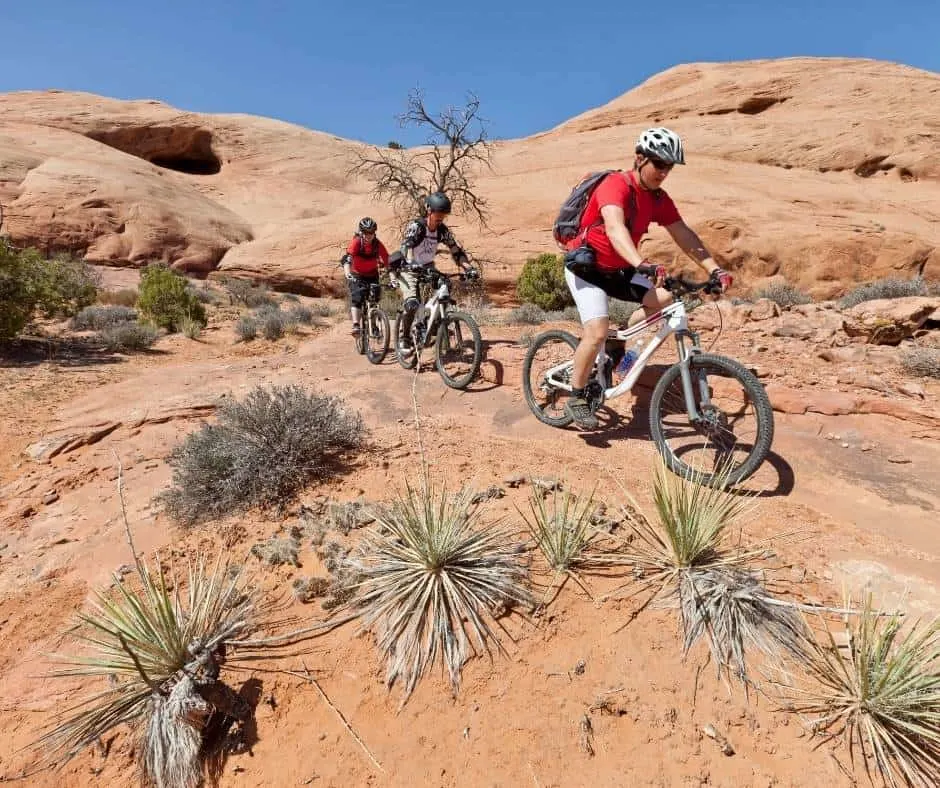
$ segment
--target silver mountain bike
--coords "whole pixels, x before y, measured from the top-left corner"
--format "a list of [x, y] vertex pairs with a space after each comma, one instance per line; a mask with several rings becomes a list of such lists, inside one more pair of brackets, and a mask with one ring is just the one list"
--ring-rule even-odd
[[[452, 277], [432, 267], [413, 266], [409, 271], [417, 277], [419, 298], [429, 290], [426, 300], [415, 311], [410, 330], [410, 343], [403, 342], [402, 329], [404, 311], [400, 308], [394, 327], [394, 345], [399, 363], [403, 368], [412, 369], [418, 364], [418, 355], [423, 348], [433, 344], [435, 365], [446, 386], [457, 389], [465, 389], [478, 374], [482, 356], [482, 341], [479, 328], [472, 315], [458, 310], [451, 296], [450, 281]], [[462, 281], [474, 281], [480, 276], [475, 270], [455, 275]]]
[[[693, 297], [697, 292], [720, 293], [720, 285], [711, 281], [698, 284], [667, 277], [664, 287], [672, 293], [675, 302], [633, 327], [611, 330], [592, 370], [584, 395], [594, 413], [606, 402], [630, 392], [654, 354], [671, 335], [675, 335], [679, 361], [667, 368], [652, 392], [649, 405], [649, 424], [653, 442], [673, 472], [684, 475], [694, 472], [703, 484], [736, 484], [751, 476], [769, 455], [774, 429], [773, 411], [768, 396], [758, 378], [736, 360], [701, 350], [698, 334], [688, 327], [688, 312], [684, 297]], [[534, 337], [523, 363], [523, 386], [526, 403], [539, 420], [554, 427], [565, 427], [573, 421], [564, 411], [565, 400], [570, 396], [573, 355], [579, 340], [569, 332], [554, 329]], [[645, 345], [621, 381], [614, 383], [613, 372], [625, 349], [645, 335]]]

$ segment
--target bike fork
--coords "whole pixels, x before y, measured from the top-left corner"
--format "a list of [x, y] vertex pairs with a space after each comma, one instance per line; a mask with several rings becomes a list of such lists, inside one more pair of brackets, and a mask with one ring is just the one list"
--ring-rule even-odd
[[678, 332], [676, 338], [679, 357], [680, 372], [687, 415], [693, 424], [702, 419], [698, 409], [697, 401], [707, 405], [710, 401], [707, 380], [701, 379], [699, 382], [701, 390], [698, 398], [696, 398], [695, 383], [692, 379], [691, 370], [691, 358], [700, 352], [696, 336], [692, 336], [693, 348], [687, 348], [685, 342], [686, 332]]

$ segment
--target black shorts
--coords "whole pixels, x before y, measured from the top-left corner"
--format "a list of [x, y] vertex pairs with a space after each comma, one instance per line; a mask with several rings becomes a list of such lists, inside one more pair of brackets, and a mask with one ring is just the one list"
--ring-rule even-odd
[[370, 291], [372, 291], [371, 299], [375, 301], [379, 300], [381, 293], [381, 289], [378, 276], [370, 277], [363, 277], [354, 275], [349, 282], [350, 299], [353, 307], [362, 307], [367, 297], [370, 297]]
[[574, 272], [577, 277], [601, 289], [610, 297], [629, 302], [640, 303], [652, 286], [652, 282], [644, 276], [638, 275], [635, 268], [632, 267], [616, 271], [606, 272], [596, 268]]

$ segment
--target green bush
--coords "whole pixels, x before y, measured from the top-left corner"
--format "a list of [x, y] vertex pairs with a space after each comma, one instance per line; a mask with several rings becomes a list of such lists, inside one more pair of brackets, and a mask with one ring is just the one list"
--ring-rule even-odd
[[531, 303], [547, 311], [560, 310], [575, 303], [565, 281], [563, 259], [559, 256], [548, 252], [527, 260], [517, 283], [517, 294], [522, 303]]
[[204, 306], [188, 288], [186, 279], [162, 264], [148, 265], [141, 276], [137, 306], [142, 315], [157, 326], [172, 332], [177, 330], [186, 317], [205, 326], [206, 318]]
[[0, 340], [10, 339], [16, 336], [30, 320], [38, 302], [39, 292], [38, 280], [41, 258], [35, 250], [17, 251], [0, 238]]
[[99, 278], [91, 268], [84, 261], [73, 259], [64, 255], [57, 255], [51, 259], [43, 261], [40, 266], [41, 274], [39, 282], [39, 308], [49, 317], [67, 317], [75, 315], [84, 308], [94, 303], [97, 297]]
[[60, 256], [45, 261], [36, 249], [17, 250], [6, 241], [0, 238], [0, 340], [13, 338], [26, 326], [37, 310], [49, 317], [73, 315], [94, 302], [97, 292], [97, 280], [91, 269], [83, 262]]

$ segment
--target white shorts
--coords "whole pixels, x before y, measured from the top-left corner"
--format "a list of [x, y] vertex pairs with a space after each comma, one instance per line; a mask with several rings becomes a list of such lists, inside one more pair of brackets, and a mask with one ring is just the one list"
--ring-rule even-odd
[[[608, 292], [600, 286], [587, 282], [566, 269], [565, 274], [565, 279], [577, 307], [582, 324], [595, 319], [609, 317], [609, 300]], [[635, 273], [627, 284], [625, 280], [621, 280], [626, 287], [622, 286], [613, 295], [625, 300], [641, 302], [646, 292], [654, 287], [653, 282], [645, 276]]]

